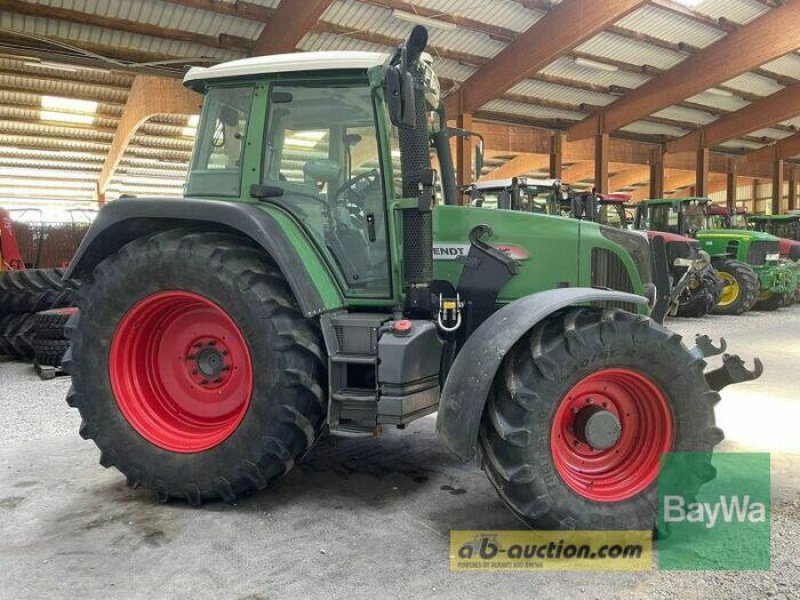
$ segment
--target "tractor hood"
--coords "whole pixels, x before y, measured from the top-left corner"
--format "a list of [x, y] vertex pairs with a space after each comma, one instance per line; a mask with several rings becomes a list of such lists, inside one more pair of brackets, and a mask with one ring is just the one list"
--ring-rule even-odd
[[735, 229], [718, 229], [713, 230], [706, 230], [698, 232], [697, 239], [719, 239], [724, 238], [729, 239], [733, 238], [741, 240], [758, 241], [777, 241], [780, 239], [770, 234], [751, 230]]
[[695, 241], [692, 238], [678, 234], [671, 233], [651, 230], [645, 230], [644, 233], [646, 233], [648, 239], [651, 240], [657, 237], [662, 237], [665, 243], [676, 242], [691, 242]]

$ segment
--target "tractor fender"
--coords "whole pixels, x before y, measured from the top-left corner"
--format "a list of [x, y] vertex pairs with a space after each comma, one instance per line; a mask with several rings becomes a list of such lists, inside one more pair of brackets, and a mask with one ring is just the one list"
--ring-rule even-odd
[[295, 246], [273, 216], [256, 206], [247, 203], [189, 198], [172, 199], [166, 198], [122, 198], [103, 207], [81, 243], [64, 276], [79, 279], [86, 278], [102, 260], [116, 252], [129, 242], [142, 236], [182, 226], [203, 226], [206, 230], [237, 233], [254, 241], [270, 255], [287, 280], [302, 311], [309, 318], [336, 307], [327, 307]]
[[471, 460], [476, 454], [480, 423], [489, 392], [501, 363], [508, 352], [532, 327], [557, 311], [569, 306], [591, 302], [620, 302], [636, 304], [647, 304], [648, 300], [644, 297], [622, 292], [589, 288], [560, 288], [533, 294], [517, 299], [497, 311], [484, 321], [467, 340], [457, 356], [451, 367], [441, 393], [436, 426], [439, 437], [451, 451], [464, 461]]

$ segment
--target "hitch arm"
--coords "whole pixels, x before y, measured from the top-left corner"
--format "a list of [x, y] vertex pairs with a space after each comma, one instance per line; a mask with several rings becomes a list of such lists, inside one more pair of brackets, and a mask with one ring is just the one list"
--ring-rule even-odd
[[715, 347], [709, 337], [710, 336], [697, 334], [695, 340], [695, 346], [689, 349], [690, 353], [698, 358], [705, 358], [722, 354], [727, 348], [727, 343], [724, 337], [720, 337], [720, 347]]
[[759, 358], [754, 358], [754, 370], [751, 371], [745, 367], [744, 361], [737, 355], [731, 355], [725, 354], [723, 357], [723, 365], [717, 369], [708, 372], [704, 375], [710, 388], [716, 391], [720, 391], [725, 387], [731, 384], [754, 380], [761, 376], [763, 372], [763, 365]]

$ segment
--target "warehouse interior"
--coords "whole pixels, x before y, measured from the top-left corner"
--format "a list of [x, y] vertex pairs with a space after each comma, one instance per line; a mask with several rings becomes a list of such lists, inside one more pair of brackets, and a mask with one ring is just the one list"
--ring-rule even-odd
[[[8, 1], [2, 7], [0, 159], [0, 190], [9, 206], [90, 209], [123, 195], [181, 194], [200, 102], [179, 86], [187, 67], [273, 53], [322, 50], [390, 50], [420, 21], [430, 27], [430, 51], [446, 97], [449, 117], [485, 135], [486, 157], [482, 177], [549, 176], [603, 192], [630, 191], [635, 199], [664, 196], [706, 196], [762, 214], [797, 208], [800, 56], [793, 45], [791, 7], [774, 0], [723, 0], [596, 3], [585, 12], [556, 11], [551, 0], [438, 2], [367, 1], [343, 0], [294, 3], [197, 0], [87, 3]], [[469, 148], [461, 148], [460, 183], [470, 183]]]
[[[0, 439], [0, 600], [73, 596], [85, 598], [461, 598], [483, 596], [642, 600], [672, 598], [797, 598], [800, 587], [800, 409], [794, 379], [800, 347], [800, 0], [0, 0]], [[337, 84], [380, 71], [388, 108], [358, 130], [373, 147], [355, 161], [361, 135], [344, 136], [338, 156], [326, 123], [293, 132], [276, 145], [274, 113], [247, 115], [263, 139], [237, 143], [239, 190], [229, 195], [190, 190], [206, 124], [218, 120], [210, 145], [243, 139], [196, 90], [253, 85], [254, 97], [298, 68], [324, 81], [331, 69], [322, 53], [318, 70], [276, 55], [341, 52]], [[706, 457], [744, 456], [766, 461], [767, 529], [735, 538], [737, 560], [748, 553], [762, 562], [725, 563], [724, 551], [689, 547], [699, 566], [663, 567], [659, 469], [678, 446]], [[645, 567], [456, 567], [455, 535], [547, 534], [637, 528], [653, 546]], [[427, 32], [426, 56], [400, 77], [433, 69], [439, 84], [423, 90], [441, 103], [452, 167], [436, 141], [435, 108], [427, 103], [426, 167], [414, 173], [391, 103], [387, 73], [401, 66], [421, 25]], [[584, 444], [591, 460], [631, 439], [630, 409], [667, 425], [642, 428], [613, 480], [628, 491], [602, 494], [577, 451], [558, 465], [556, 457]], [[263, 434], [230, 450], [260, 401], [278, 402], [289, 390], [302, 398], [269, 411], [297, 444]], [[241, 383], [239, 417], [204, 420], [232, 381]], [[360, 228], [357, 245], [334, 247], [331, 232], [343, 214]], [[378, 235], [364, 190], [346, 186], [374, 173], [379, 186]], [[199, 412], [166, 402], [180, 378], [184, 396], [209, 391]], [[309, 166], [341, 158], [343, 181], [309, 179]], [[630, 372], [581, 388], [596, 363], [611, 371], [630, 358]], [[222, 448], [239, 480], [200, 461]], [[295, 99], [271, 91], [256, 105], [270, 111]], [[190, 69], [218, 66], [230, 76], [193, 71], [201, 84], [183, 85]], [[572, 516], [550, 517], [556, 486]], [[268, 180], [267, 154], [284, 152], [276, 177]], [[525, 184], [552, 200], [522, 205]], [[385, 339], [418, 355], [380, 354]], [[480, 185], [502, 188], [495, 204], [484, 203]], [[620, 406], [594, 401], [608, 390], [625, 397]], [[618, 502], [640, 527], [630, 527], [612, 513]], [[474, 433], [468, 453], [453, 450], [464, 431]], [[700, 489], [711, 481], [702, 470], [685, 478]], [[516, 484], [533, 495], [516, 504], [510, 491]], [[662, 412], [635, 404], [650, 393]], [[553, 409], [531, 407], [552, 391]], [[655, 456], [639, 473], [621, 468]], [[388, 363], [401, 383], [380, 379]], [[534, 446], [545, 454], [513, 461]], [[153, 406], [130, 401], [150, 392]], [[595, 412], [607, 422], [590, 429]]]

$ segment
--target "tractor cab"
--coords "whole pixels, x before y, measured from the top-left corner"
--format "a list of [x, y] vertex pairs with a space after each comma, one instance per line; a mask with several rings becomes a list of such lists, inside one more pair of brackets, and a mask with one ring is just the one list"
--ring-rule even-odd
[[781, 257], [795, 261], [800, 261], [800, 215], [796, 214], [790, 214], [788, 215], [753, 215], [748, 218], [748, 223], [749, 227], [755, 230], [770, 234], [780, 238]]
[[740, 208], [731, 213], [727, 207], [714, 203], [709, 198], [681, 198], [676, 200], [666, 199], [645, 200], [637, 206], [635, 221], [635, 228], [667, 232], [695, 237], [700, 231], [711, 230], [747, 230], [747, 209]]
[[629, 229], [631, 225], [631, 220], [628, 214], [629, 204], [631, 200], [631, 195], [626, 193], [612, 193], [608, 194], [599, 194], [597, 197], [596, 222], [606, 225], [622, 229]]
[[484, 180], [473, 183], [465, 189], [470, 201], [470, 205], [474, 207], [507, 209], [542, 214], [556, 214], [557, 200], [561, 192], [561, 182], [557, 179], [534, 179], [526, 177], [516, 177], [508, 179]]
[[734, 229], [744, 230], [751, 228], [748, 221], [749, 217], [748, 209], [742, 207], [738, 207], [732, 211], [725, 206], [714, 203], [709, 203], [706, 208], [707, 219], [707, 228], [711, 230]]

